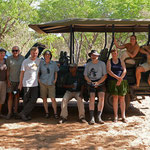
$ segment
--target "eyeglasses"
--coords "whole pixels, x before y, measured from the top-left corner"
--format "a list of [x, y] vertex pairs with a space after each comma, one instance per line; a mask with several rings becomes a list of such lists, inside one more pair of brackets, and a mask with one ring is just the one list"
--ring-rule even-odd
[[50, 74], [50, 70], [51, 69], [47, 68], [47, 73]]
[[12, 52], [18, 52], [20, 50], [12, 50]]

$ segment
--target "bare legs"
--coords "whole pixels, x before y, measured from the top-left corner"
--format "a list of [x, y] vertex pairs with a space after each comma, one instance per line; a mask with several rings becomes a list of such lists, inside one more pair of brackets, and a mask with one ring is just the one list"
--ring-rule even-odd
[[118, 98], [120, 100], [120, 104], [121, 114], [122, 119], [125, 119], [125, 96], [123, 96], [113, 95], [113, 103], [114, 117], [114, 121], [117, 121], [118, 117]]
[[140, 67], [137, 67], [136, 72], [136, 86], [139, 87], [141, 78], [141, 73], [146, 71], [145, 70], [142, 66], [138, 66]]

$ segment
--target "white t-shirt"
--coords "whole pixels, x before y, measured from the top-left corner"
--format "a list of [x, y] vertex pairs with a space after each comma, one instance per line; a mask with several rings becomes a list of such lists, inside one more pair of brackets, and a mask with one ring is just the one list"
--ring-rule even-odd
[[36, 60], [32, 60], [29, 58], [28, 58], [24, 60], [21, 67], [21, 71], [24, 71], [23, 83], [23, 87], [33, 87], [38, 86], [38, 75], [40, 60], [39, 58], [36, 58]]

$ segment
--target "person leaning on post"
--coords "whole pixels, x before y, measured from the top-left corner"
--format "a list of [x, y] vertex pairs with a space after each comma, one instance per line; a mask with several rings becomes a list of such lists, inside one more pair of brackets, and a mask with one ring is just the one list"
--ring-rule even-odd
[[30, 54], [31, 56], [23, 61], [21, 68], [20, 79], [19, 85], [18, 87], [20, 91], [23, 87], [23, 108], [21, 112], [19, 113], [19, 117], [24, 121], [32, 120], [31, 119], [30, 114], [33, 109], [35, 106], [38, 96], [38, 74], [39, 70], [40, 58], [37, 58], [39, 51], [37, 47], [32, 47], [30, 50]]
[[20, 54], [20, 50], [18, 46], [13, 46], [12, 49], [12, 56], [10, 56], [6, 59], [7, 67], [7, 81], [8, 85], [7, 83], [8, 88], [7, 86], [8, 98], [8, 113], [6, 117], [6, 119], [10, 119], [12, 117], [13, 113], [13, 98], [14, 100], [14, 114], [15, 118], [17, 118], [18, 112], [19, 95], [18, 84], [19, 86], [19, 79], [21, 66], [24, 59], [24, 57]]
[[7, 67], [5, 57], [4, 59], [6, 52], [6, 50], [2, 48], [0, 48], [0, 117], [3, 117], [2, 112], [2, 106], [5, 102], [6, 96], [6, 89], [7, 75]]
[[59, 70], [58, 66], [57, 66], [56, 62], [55, 62], [51, 60], [52, 58], [52, 54], [50, 50], [46, 49], [43, 54], [44, 58], [44, 60], [41, 60], [40, 64], [39, 73], [40, 92], [41, 97], [43, 100], [44, 107], [46, 115], [44, 116], [47, 118], [51, 117], [50, 116], [48, 108], [47, 98], [51, 98], [53, 110], [54, 110], [54, 116], [57, 120], [58, 118], [57, 109], [57, 105], [55, 97], [55, 86], [57, 79], [57, 73]]
[[97, 122], [101, 124], [104, 124], [104, 122], [101, 117], [103, 111], [104, 103], [105, 92], [104, 81], [106, 80], [107, 76], [106, 67], [105, 63], [99, 60], [98, 61], [99, 55], [99, 53], [95, 50], [91, 50], [90, 54], [89, 52], [89, 58], [90, 56], [92, 61], [88, 62], [85, 67], [84, 74], [85, 80], [86, 80], [89, 87], [90, 96], [89, 109], [90, 115], [90, 119], [89, 124], [93, 125], [95, 122], [94, 114], [95, 106], [95, 102], [96, 92], [98, 97], [97, 114]]

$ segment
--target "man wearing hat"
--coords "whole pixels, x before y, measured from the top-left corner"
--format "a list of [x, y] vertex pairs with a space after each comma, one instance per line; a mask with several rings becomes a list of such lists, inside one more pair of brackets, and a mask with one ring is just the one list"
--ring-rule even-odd
[[4, 59], [6, 52], [6, 50], [2, 48], [0, 48], [0, 116], [2, 116], [1, 112], [2, 108], [3, 103], [4, 104], [6, 96], [6, 85], [7, 75], [7, 71], [6, 60]]
[[79, 114], [79, 119], [81, 123], [86, 123], [85, 116], [85, 112], [84, 105], [82, 97], [83, 83], [83, 76], [77, 72], [77, 64], [73, 63], [74, 64], [70, 64], [69, 69], [69, 73], [65, 76], [64, 83], [64, 88], [66, 88], [67, 89], [62, 101], [61, 106], [61, 112], [60, 117], [61, 115], [61, 120], [59, 122], [60, 124], [65, 122], [67, 121], [68, 113], [67, 106], [69, 101], [73, 98], [75, 98], [77, 101], [78, 108]]
[[94, 114], [95, 98], [95, 94], [97, 93], [99, 103], [98, 101], [98, 103], [97, 110], [98, 108], [97, 118], [97, 122], [103, 124], [104, 122], [101, 118], [102, 113], [104, 105], [104, 98], [105, 94], [104, 89], [104, 81], [106, 80], [107, 76], [106, 67], [105, 63], [99, 60], [98, 61], [99, 53], [95, 50], [91, 50], [90, 54], [89, 52], [89, 57], [90, 57], [92, 61], [88, 62], [85, 68], [84, 73], [85, 80], [86, 80], [89, 87], [90, 97], [89, 107], [90, 115], [90, 120], [89, 124], [94, 124], [95, 122]]

